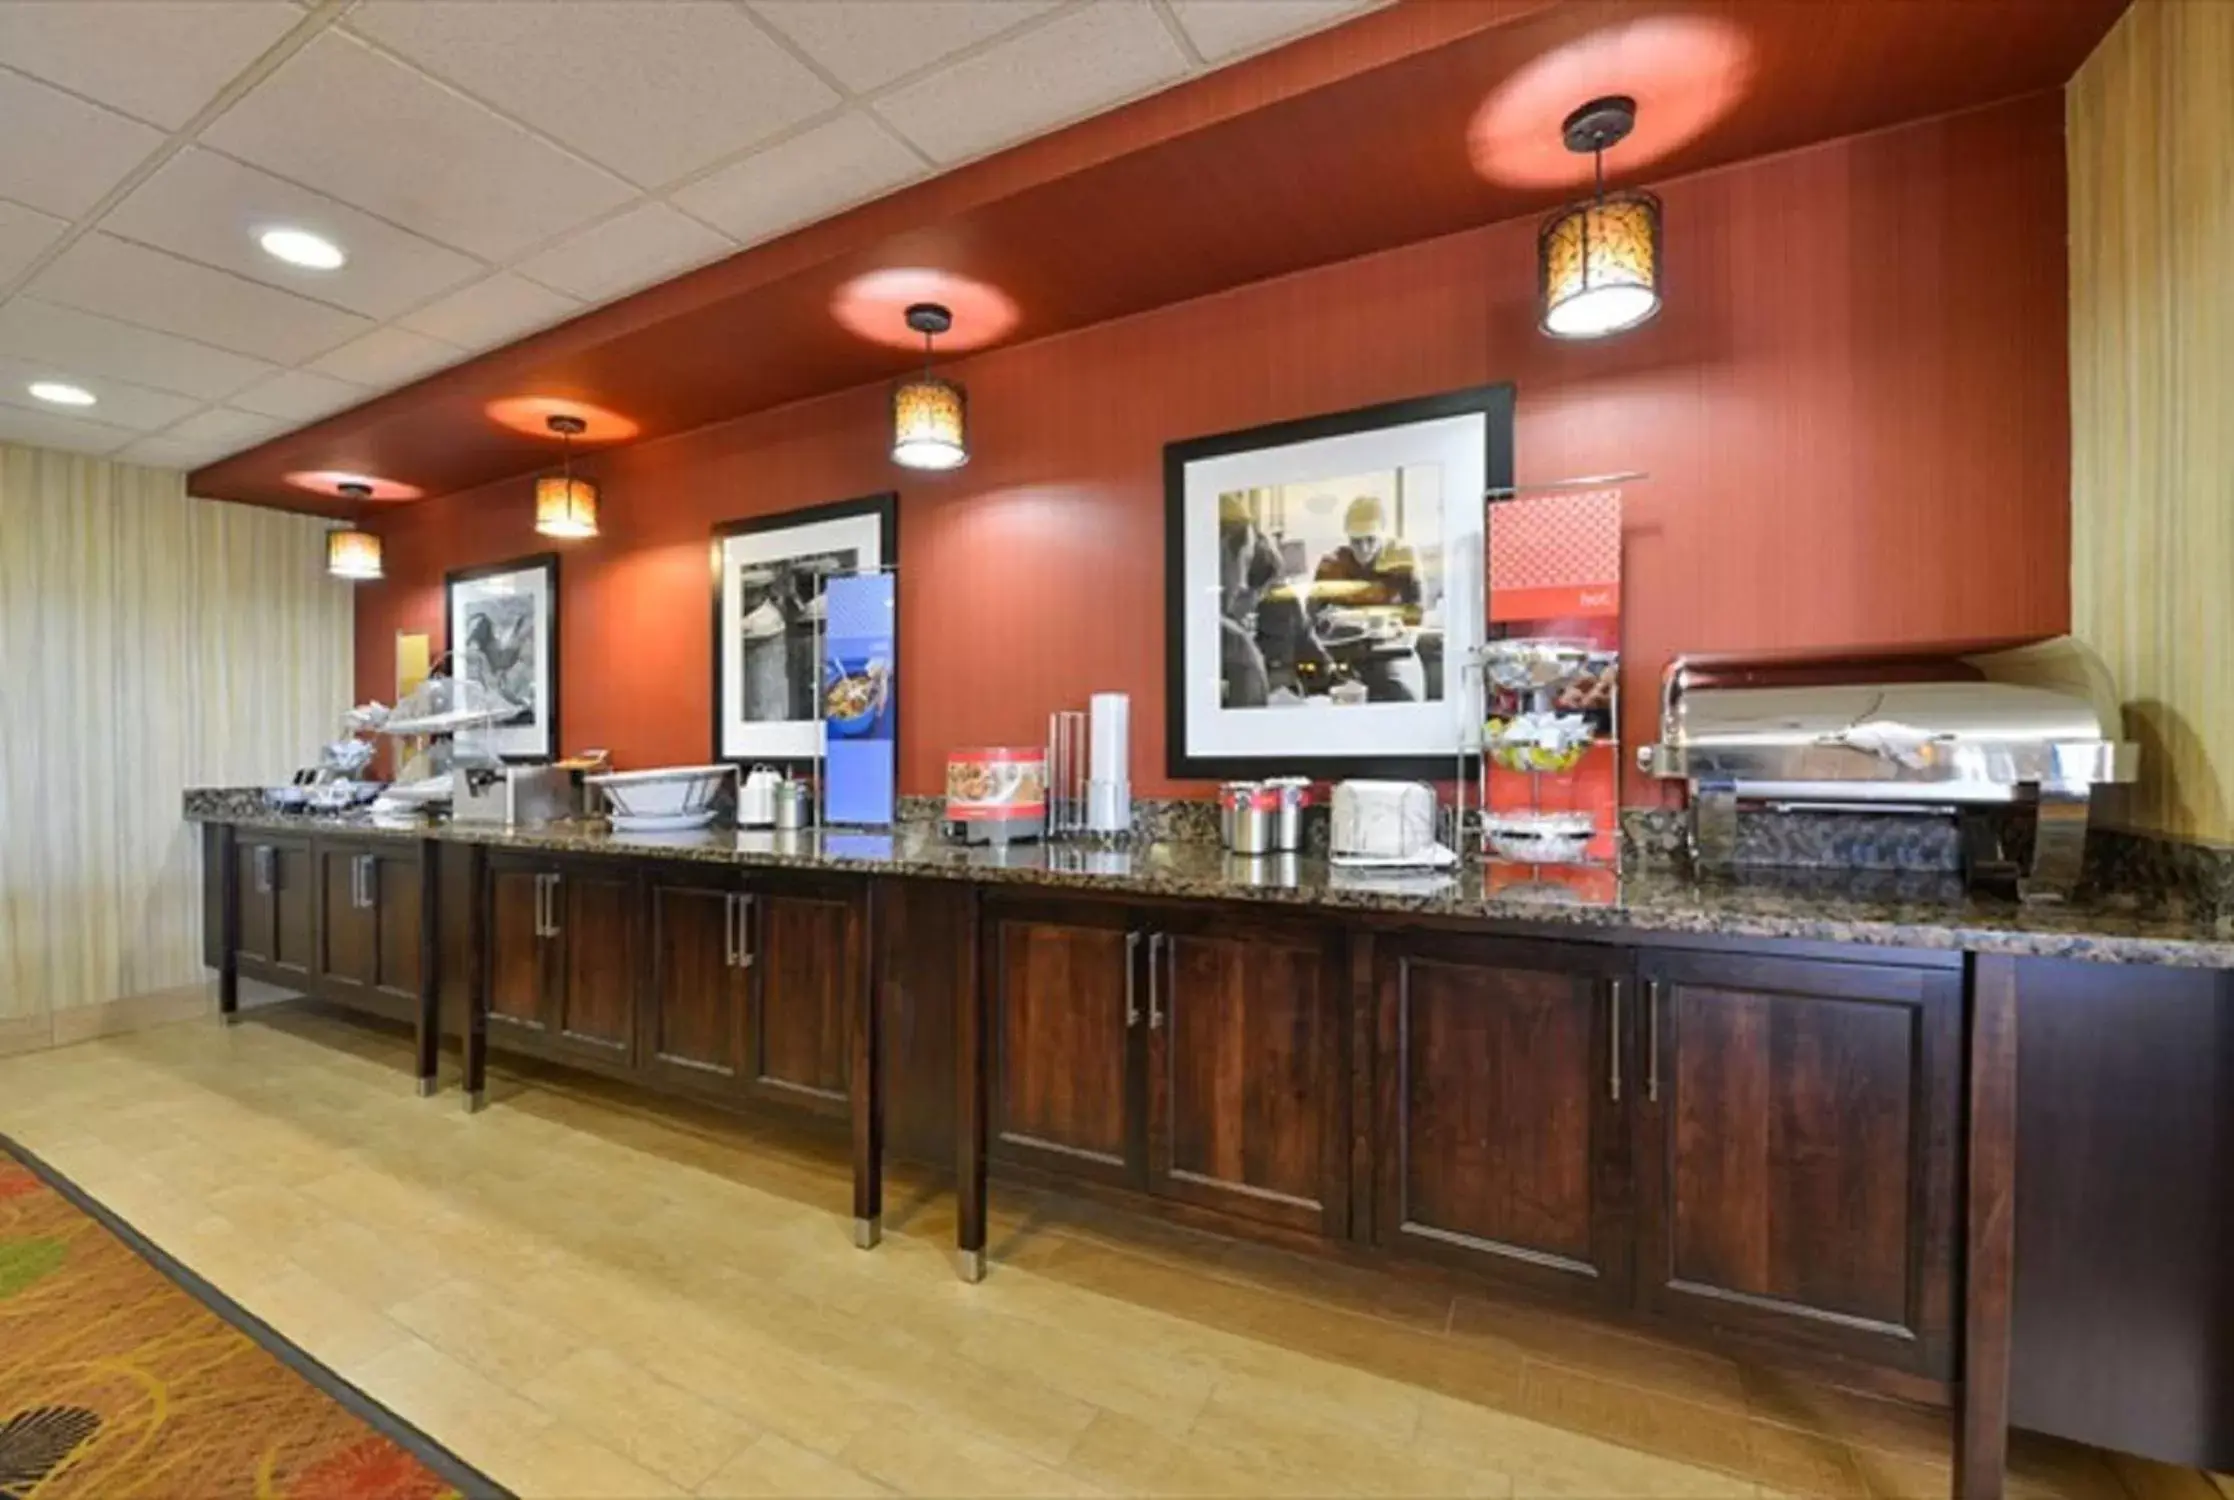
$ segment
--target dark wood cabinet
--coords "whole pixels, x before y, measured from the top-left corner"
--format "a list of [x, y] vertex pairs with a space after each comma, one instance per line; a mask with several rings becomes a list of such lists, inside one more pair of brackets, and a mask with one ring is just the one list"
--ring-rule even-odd
[[422, 913], [420, 856], [413, 846], [319, 840], [315, 847], [318, 921], [316, 970], [324, 996], [406, 1020], [416, 1016], [420, 997]]
[[1145, 936], [1124, 908], [1090, 903], [1004, 903], [987, 906], [983, 955], [990, 1057], [989, 1155], [1054, 1171], [1136, 1187], [1145, 1181], [1139, 1058], [1142, 1010], [1139, 962]]
[[788, 880], [755, 882], [743, 896], [742, 940], [751, 981], [749, 1017], [752, 1092], [776, 1102], [802, 1105], [832, 1114], [843, 1112], [849, 1089], [848, 1002], [858, 983], [861, 895], [847, 884]]
[[726, 1094], [741, 1088], [749, 1069], [750, 956], [744, 942], [745, 900], [734, 873], [677, 867], [657, 869], [647, 880], [647, 972], [641, 1057], [646, 1071], [675, 1086], [696, 1093]]
[[1630, 1240], [1625, 1105], [1635, 1096], [1627, 954], [1578, 944], [1447, 936], [1416, 936], [1382, 943], [1375, 978], [1375, 1088], [1377, 1157], [1374, 1239], [1396, 1253], [1469, 1267], [1528, 1284], [1579, 1287], [1594, 1301], [1627, 1303]]
[[485, 898], [488, 1015], [491, 1022], [516, 1036], [537, 1039], [545, 1053], [580, 1055], [625, 1066], [636, 1056], [636, 876], [632, 867], [612, 861], [560, 860], [506, 854], [489, 856]]
[[316, 958], [317, 898], [312, 843], [308, 837], [283, 834], [261, 834], [235, 841], [233, 877], [240, 920], [235, 948], [244, 972], [271, 982], [291, 985], [312, 975]]
[[1961, 1096], [1962, 981], [1960, 971], [1706, 952], [1647, 951], [1638, 958], [1643, 985], [1644, 1077], [1635, 1115], [1639, 1222], [1637, 1296], [1648, 1309], [1672, 1318], [1773, 1337], [1935, 1376], [1951, 1374], [1956, 1132]]
[[488, 867], [485, 912], [488, 1012], [491, 1022], [539, 1034], [549, 1029], [546, 936], [546, 909], [552, 872], [542, 861], [509, 861], [491, 857]]
[[633, 1059], [637, 968], [635, 960], [635, 872], [608, 862], [583, 861], [562, 866], [551, 874], [552, 890], [547, 902], [546, 954], [552, 1029], [559, 1043], [623, 1061]]
[[1348, 1060], [1340, 942], [1327, 926], [1191, 914], [1156, 918], [1140, 957], [1147, 1000], [1148, 1186], [1160, 1195], [1338, 1237], [1348, 1232]]

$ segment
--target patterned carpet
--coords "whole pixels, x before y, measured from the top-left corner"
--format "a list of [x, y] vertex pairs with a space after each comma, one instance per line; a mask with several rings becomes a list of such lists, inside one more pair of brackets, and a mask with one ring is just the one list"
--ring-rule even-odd
[[202, 1497], [254, 1497], [258, 1500], [433, 1500], [449, 1496], [504, 1496], [504, 1491], [358, 1392], [183, 1269], [4, 1136], [0, 1138], [0, 1500], [198, 1500]]

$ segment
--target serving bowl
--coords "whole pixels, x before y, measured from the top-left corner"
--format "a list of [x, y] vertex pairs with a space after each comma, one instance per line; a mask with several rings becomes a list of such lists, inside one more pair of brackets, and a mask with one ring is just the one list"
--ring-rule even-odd
[[612, 812], [628, 818], [665, 817], [697, 812], [708, 807], [725, 781], [734, 773], [734, 766], [723, 764], [598, 774], [583, 778], [586, 784], [602, 792]]

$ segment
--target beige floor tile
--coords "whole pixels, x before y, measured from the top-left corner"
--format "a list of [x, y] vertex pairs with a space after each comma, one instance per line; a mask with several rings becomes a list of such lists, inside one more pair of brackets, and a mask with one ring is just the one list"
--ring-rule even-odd
[[366, 1362], [342, 1366], [339, 1372], [369, 1395], [395, 1411], [468, 1462], [487, 1469], [505, 1454], [513, 1454], [555, 1425], [551, 1414], [415, 1337], [407, 1334], [401, 1344]]
[[479, 1465], [484, 1472], [498, 1477], [523, 1500], [670, 1500], [690, 1493], [631, 1462], [609, 1448], [557, 1422], [545, 1429], [528, 1435], [497, 1434], [481, 1452]]
[[280, 1334], [332, 1368], [344, 1370], [370, 1362], [410, 1341], [408, 1332], [359, 1299], [294, 1265], [255, 1284], [245, 1305]]
[[577, 1351], [520, 1388], [523, 1395], [592, 1439], [608, 1445], [624, 1457], [684, 1489], [696, 1489], [758, 1434], [736, 1417], [607, 1350], [590, 1348]]
[[388, 1317], [437, 1348], [510, 1389], [520, 1390], [563, 1362], [581, 1347], [579, 1340], [562, 1327], [521, 1312], [498, 1294], [468, 1280], [451, 1280], [388, 1306]]
[[1582, 1317], [1511, 1302], [1495, 1302], [1476, 1297], [1460, 1297], [1454, 1305], [1451, 1326], [1453, 1337], [1462, 1342], [1486, 1341], [1498, 1348], [1522, 1350], [1535, 1359], [1621, 1383], [1661, 1391], [1687, 1401], [1745, 1414], [1749, 1409], [1749, 1391], [1736, 1361], [1601, 1324]]
[[903, 1493], [922, 1496], [1047, 1497], [1096, 1495], [1102, 1492], [1083, 1479], [1027, 1457], [964, 1428], [919, 1412], [863, 1433], [841, 1456], [846, 1464]]
[[735, 1497], [786, 1497], [790, 1500], [840, 1500], [891, 1495], [894, 1490], [845, 1465], [770, 1433], [753, 1441], [695, 1491], [703, 1500], [730, 1500]]

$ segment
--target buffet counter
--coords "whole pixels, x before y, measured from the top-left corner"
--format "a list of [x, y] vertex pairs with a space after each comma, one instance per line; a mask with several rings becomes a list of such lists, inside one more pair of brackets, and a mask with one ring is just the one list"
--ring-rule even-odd
[[414, 828], [382, 827], [361, 816], [190, 810], [190, 819], [276, 833], [328, 832], [401, 843], [429, 840], [496, 848], [729, 866], [931, 878], [1116, 896], [1259, 903], [1606, 933], [1715, 935], [2234, 970], [2234, 919], [2189, 911], [2159, 898], [2116, 896], [2059, 904], [2030, 905], [1972, 897], [1954, 877], [1937, 872], [1781, 872], [1749, 878], [1697, 878], [1669, 865], [1644, 865], [1597, 882], [1532, 881], [1476, 865], [1448, 874], [1348, 870], [1311, 855], [1238, 856], [1204, 843], [962, 845], [943, 838], [932, 824], [905, 824], [890, 832], [713, 830], [674, 834], [622, 834], [598, 820], [522, 829], [441, 821]]
[[381, 829], [360, 818], [272, 815], [243, 792], [189, 793], [187, 815], [204, 826], [209, 955], [229, 1015], [247, 975], [413, 1026], [421, 1088], [432, 1092], [443, 1039], [462, 1038], [468, 1105], [486, 1100], [491, 1050], [556, 1062], [726, 1107], [823, 1115], [852, 1136], [856, 1240], [877, 1243], [886, 1152], [954, 1163], [962, 1274], [984, 1275], [988, 1180], [1031, 1181], [1406, 1274], [1449, 1276], [1591, 1307], [1609, 1318], [1958, 1408], [1958, 1491], [1998, 1494], [2010, 1422], [2177, 1462], [2234, 1468], [2234, 1282], [2210, 1226], [2234, 1222], [2234, 934], [2220, 918], [2133, 899], [2031, 908], [1973, 899], [1938, 875], [1702, 882], [1658, 867], [1542, 880], [1531, 873], [1359, 874], [1310, 857], [1237, 858], [1203, 844], [957, 846], [926, 824], [877, 833], [615, 835], [599, 823], [516, 830], [469, 822]]

